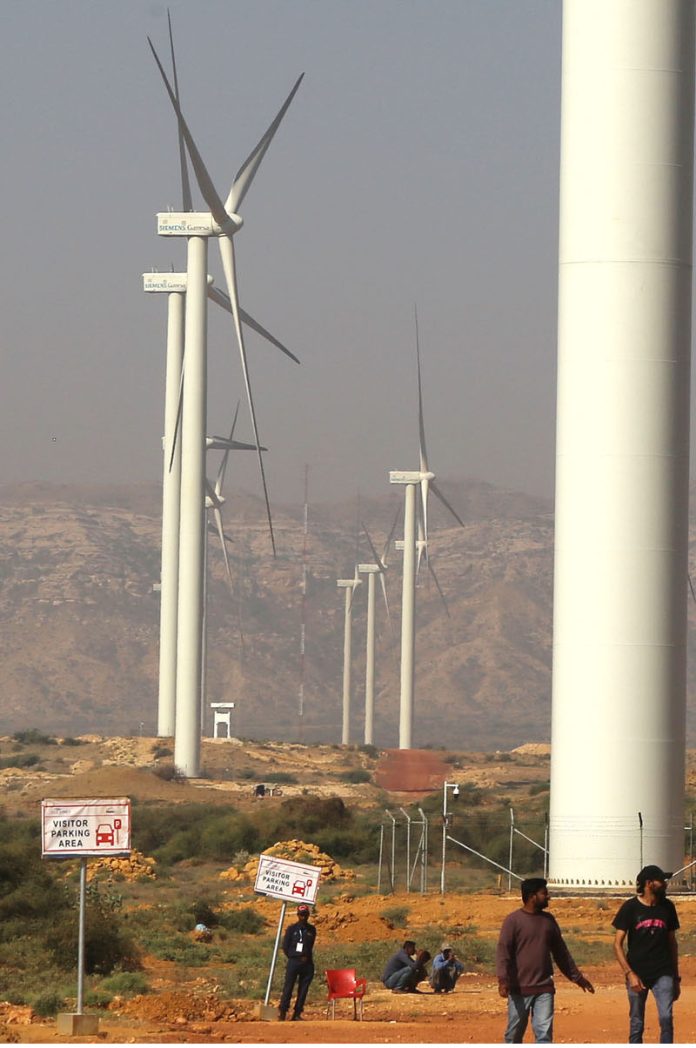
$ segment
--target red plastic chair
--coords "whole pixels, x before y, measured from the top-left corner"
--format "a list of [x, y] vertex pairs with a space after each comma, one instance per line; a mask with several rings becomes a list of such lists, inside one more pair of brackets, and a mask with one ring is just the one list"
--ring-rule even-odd
[[363, 1020], [363, 998], [366, 992], [367, 982], [365, 978], [356, 978], [356, 969], [325, 970], [325, 975], [328, 987], [327, 1008], [327, 1019], [330, 1004], [331, 1008], [331, 1018], [335, 1019], [335, 1003], [337, 999], [353, 999], [353, 1019]]

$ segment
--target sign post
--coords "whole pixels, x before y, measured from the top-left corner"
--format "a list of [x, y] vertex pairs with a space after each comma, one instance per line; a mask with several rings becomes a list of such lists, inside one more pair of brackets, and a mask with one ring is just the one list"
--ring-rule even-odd
[[130, 834], [131, 830], [130, 800], [126, 798], [112, 799], [46, 799], [41, 802], [42, 858], [80, 858], [77, 978], [77, 996], [76, 1013], [60, 1013], [57, 1018], [57, 1033], [75, 1036], [97, 1033], [99, 1017], [83, 1013], [84, 994], [86, 882], [87, 858], [92, 857], [129, 855], [131, 848]]
[[283, 900], [281, 908], [265, 996], [264, 1003], [259, 1009], [259, 1019], [276, 1019], [278, 1010], [269, 1006], [269, 1002], [284, 920], [288, 902], [304, 902], [311, 906], [315, 904], [322, 868], [262, 854], [259, 859], [259, 865], [254, 888], [255, 892]]

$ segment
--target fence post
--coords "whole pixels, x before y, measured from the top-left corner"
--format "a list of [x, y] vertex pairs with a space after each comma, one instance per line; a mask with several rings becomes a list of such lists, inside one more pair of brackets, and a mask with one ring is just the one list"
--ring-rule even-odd
[[411, 879], [410, 856], [411, 832], [411, 818], [403, 807], [400, 807], [400, 810], [407, 820], [406, 862], [406, 890], [408, 894], [410, 891]]
[[[512, 807], [510, 807], [510, 829], [509, 852], [508, 870], [512, 871], [513, 853], [514, 827], [514, 811]], [[512, 873], [509, 871], [508, 880], [508, 891], [511, 891], [512, 887]]]

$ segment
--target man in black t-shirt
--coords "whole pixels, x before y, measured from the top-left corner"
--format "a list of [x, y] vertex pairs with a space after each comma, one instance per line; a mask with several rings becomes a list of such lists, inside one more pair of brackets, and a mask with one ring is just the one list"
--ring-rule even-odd
[[[648, 991], [652, 991], [657, 1005], [660, 1028], [660, 1043], [673, 1043], [672, 1005], [680, 997], [680, 980], [678, 966], [678, 950], [675, 932], [680, 925], [674, 905], [666, 896], [667, 882], [671, 876], [656, 865], [648, 865], [641, 870], [637, 878], [637, 896], [622, 904], [612, 923], [616, 930], [613, 951], [626, 978], [630, 1019], [629, 1043], [643, 1043], [645, 1007]], [[627, 938], [627, 953], [624, 945]]]

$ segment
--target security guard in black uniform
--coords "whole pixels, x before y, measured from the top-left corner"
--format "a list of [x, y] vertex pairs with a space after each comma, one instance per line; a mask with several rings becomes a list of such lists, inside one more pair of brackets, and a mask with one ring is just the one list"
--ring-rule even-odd
[[287, 959], [285, 980], [280, 1002], [278, 1017], [281, 1022], [285, 1020], [289, 1009], [295, 983], [297, 979], [298, 986], [292, 1021], [300, 1020], [309, 987], [314, 975], [313, 951], [316, 935], [316, 928], [309, 923], [310, 907], [303, 903], [297, 907], [298, 921], [288, 926], [284, 935], [281, 948]]

